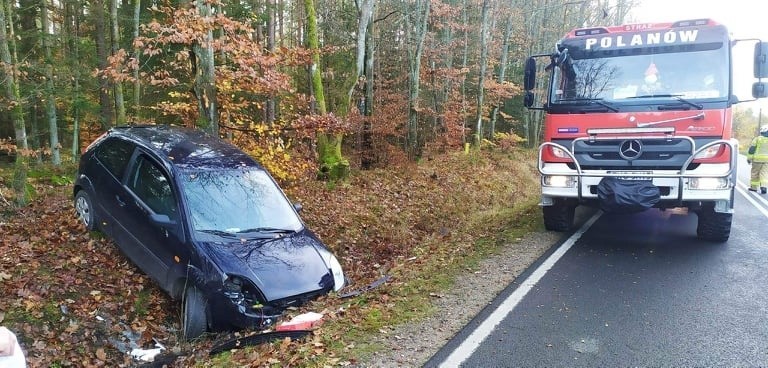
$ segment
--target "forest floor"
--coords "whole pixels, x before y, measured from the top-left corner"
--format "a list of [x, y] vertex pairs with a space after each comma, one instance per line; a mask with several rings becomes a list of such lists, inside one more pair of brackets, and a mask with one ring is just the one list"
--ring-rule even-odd
[[10, 170], [0, 170], [0, 324], [17, 333], [31, 367], [106, 367], [142, 365], [127, 353], [134, 347], [152, 349], [157, 341], [167, 349], [161, 357], [173, 367], [204, 366], [228, 367], [297, 366], [421, 366], [438, 347], [553, 243], [553, 235], [541, 231], [540, 212], [536, 206], [539, 190], [534, 151], [513, 149], [509, 152], [454, 153], [429, 155], [418, 163], [357, 172], [347, 181], [333, 185], [309, 179], [284, 188], [291, 200], [303, 204], [302, 218], [336, 254], [352, 284], [341, 292], [357, 289], [388, 275], [388, 282], [358, 296], [341, 300], [335, 293], [284, 314], [286, 319], [309, 310], [323, 314], [323, 321], [309, 336], [299, 340], [286, 339], [209, 356], [211, 348], [234, 337], [243, 337], [252, 332], [210, 334], [191, 343], [179, 339], [179, 303], [166, 295], [98, 232], [88, 233], [75, 217], [71, 196], [72, 170], [30, 175], [35, 198], [28, 206], [17, 210], [10, 205]]

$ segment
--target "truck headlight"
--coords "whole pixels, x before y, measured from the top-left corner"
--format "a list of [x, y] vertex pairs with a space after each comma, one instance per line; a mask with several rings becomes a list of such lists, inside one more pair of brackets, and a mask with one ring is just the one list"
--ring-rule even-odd
[[727, 189], [729, 183], [727, 178], [716, 178], [705, 177], [701, 178], [690, 178], [688, 184], [689, 189], [702, 190], [710, 190]]
[[699, 153], [695, 156], [695, 159], [706, 159], [714, 157], [719, 153], [721, 149], [721, 145], [716, 144], [707, 148], [703, 151]]
[[563, 150], [559, 148], [552, 146], [551, 149], [552, 153], [555, 157], [562, 158], [570, 158], [567, 153]]
[[552, 187], [561, 187], [565, 188], [574, 187], [576, 183], [576, 178], [572, 176], [556, 175], [544, 175], [542, 178], [542, 182], [543, 186]]

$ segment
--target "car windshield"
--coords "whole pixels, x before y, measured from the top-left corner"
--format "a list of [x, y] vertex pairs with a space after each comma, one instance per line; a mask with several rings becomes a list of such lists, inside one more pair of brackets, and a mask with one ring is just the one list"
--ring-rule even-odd
[[656, 53], [656, 48], [636, 49], [632, 53], [620, 54], [573, 52], [559, 67], [555, 68], [551, 94], [552, 104], [588, 104], [597, 101], [604, 103], [625, 101], [627, 102], [653, 98], [694, 100], [699, 99], [723, 99], [729, 97], [728, 68], [728, 49], [720, 44], [707, 44], [702, 46], [672, 49], [662, 53]]
[[301, 230], [302, 224], [293, 207], [280, 189], [264, 170], [252, 168], [224, 170], [186, 171], [182, 173], [182, 192], [186, 200], [193, 230], [217, 235], [253, 232], [271, 233], [284, 232], [295, 232]]

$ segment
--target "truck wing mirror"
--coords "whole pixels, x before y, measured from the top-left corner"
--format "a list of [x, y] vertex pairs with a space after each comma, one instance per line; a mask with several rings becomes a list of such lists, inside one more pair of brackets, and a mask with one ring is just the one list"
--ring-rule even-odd
[[768, 97], [768, 82], [755, 82], [752, 86], [752, 94], [755, 99], [764, 98]]
[[534, 102], [534, 96], [533, 92], [529, 91], [525, 91], [524, 94], [523, 102], [525, 107], [528, 108], [532, 107]]
[[536, 62], [533, 57], [529, 57], [526, 61], [524, 69], [524, 90], [529, 91], [533, 89], [535, 85], [536, 71]]
[[754, 78], [768, 78], [768, 42], [757, 42], [755, 46], [754, 53]]

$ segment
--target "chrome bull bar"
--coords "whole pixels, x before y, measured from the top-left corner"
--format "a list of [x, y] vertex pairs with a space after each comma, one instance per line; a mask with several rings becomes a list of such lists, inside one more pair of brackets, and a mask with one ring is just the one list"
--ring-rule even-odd
[[[597, 138], [593, 136], [591, 137], [579, 138], [576, 140], [617, 139], [686, 139], [692, 141], [692, 147], [690, 156], [684, 163], [677, 173], [658, 173], [654, 174], [640, 173], [632, 174], [633, 177], [654, 178], [678, 178], [678, 191], [677, 200], [682, 202], [685, 179], [692, 178], [707, 177], [724, 178], [731, 177], [735, 172], [737, 164], [738, 150], [737, 143], [723, 139], [716, 140], [708, 143], [697, 149], [691, 137], [679, 136], [670, 136], [660, 137], [656, 136], [646, 137], [633, 136], [621, 137]], [[583, 196], [582, 178], [589, 177], [626, 177], [627, 173], [594, 173], [596, 174], [585, 173], [578, 162], [573, 152], [575, 148], [575, 139], [571, 151], [559, 144], [551, 142], [544, 142], [539, 146], [538, 159], [538, 170], [541, 175], [559, 175], [575, 177], [576, 181], [578, 199], [581, 200]], [[697, 155], [716, 145], [722, 145], [729, 149], [729, 165], [728, 169], [725, 173], [717, 175], [707, 174], [687, 174], [688, 167], [693, 161]], [[544, 149], [550, 146], [559, 149], [567, 155], [572, 161], [575, 166], [575, 176], [573, 171], [561, 172], [544, 172], [544, 163], [542, 159]], [[731, 187], [736, 183], [730, 183]]]

